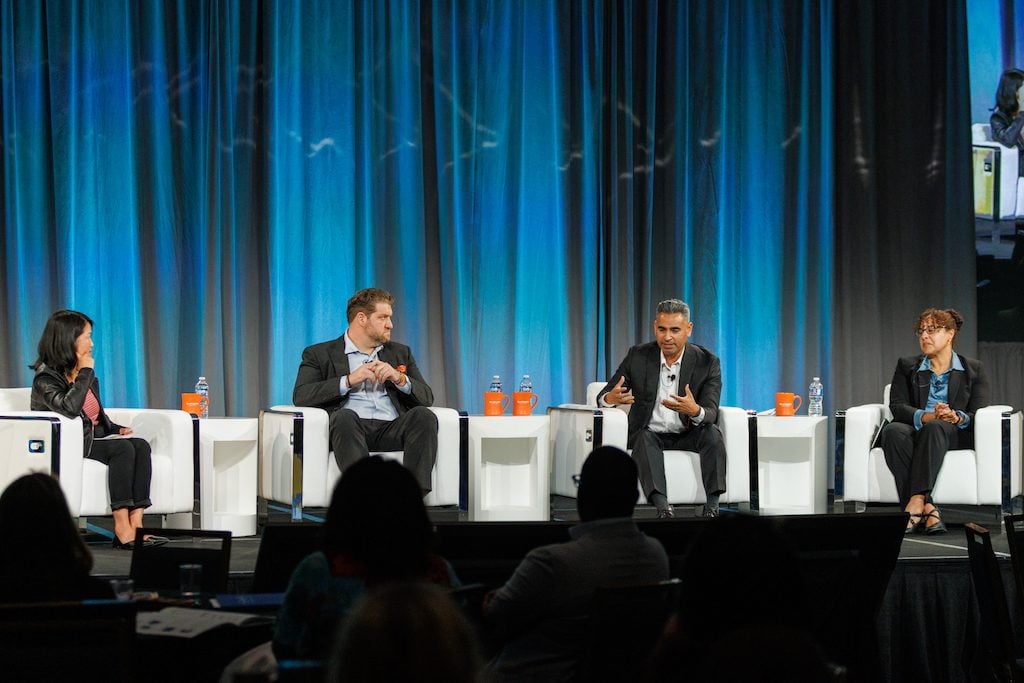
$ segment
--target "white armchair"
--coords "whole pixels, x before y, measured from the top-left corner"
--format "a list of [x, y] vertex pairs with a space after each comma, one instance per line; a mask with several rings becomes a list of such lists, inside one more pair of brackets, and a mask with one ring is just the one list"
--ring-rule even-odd
[[[29, 410], [31, 388], [0, 388], [0, 470], [0, 487], [5, 487], [16, 478], [31, 471], [47, 471], [58, 478], [73, 516], [80, 517], [111, 514], [106, 464], [83, 457], [83, 439], [81, 418], [70, 419], [54, 412]], [[111, 409], [105, 410], [114, 423], [132, 427], [136, 435], [147, 440], [152, 448], [151, 506], [145, 514], [191, 514], [194, 506], [194, 465], [198, 444], [198, 419], [179, 410]]]
[[[330, 446], [328, 413], [320, 408], [280, 405], [261, 412], [259, 418], [259, 472], [258, 477], [259, 495], [263, 498], [290, 506], [293, 521], [301, 519], [303, 507], [327, 507], [334, 487], [341, 474]], [[460, 464], [465, 458], [464, 422], [458, 411], [450, 408], [430, 407], [438, 420], [438, 452], [432, 475], [432, 489], [423, 502], [428, 506], [456, 505], [460, 503]], [[404, 455], [402, 451], [375, 453], [383, 456], [402, 461]]]
[[996, 220], [1013, 219], [1017, 217], [1024, 217], [1024, 178], [1018, 178], [1018, 150], [1014, 147], [1006, 147], [992, 139], [990, 124], [976, 123], [972, 125], [972, 142], [974, 158], [974, 186], [975, 212], [977, 216]]
[[[626, 450], [627, 438], [627, 412], [623, 409], [598, 407], [597, 397], [606, 382], [593, 382], [588, 385], [586, 404], [565, 404], [549, 409], [551, 446], [553, 455], [551, 492], [558, 495], [576, 497], [576, 489], [571, 476], [580, 472], [584, 460], [593, 449], [602, 445], [610, 445]], [[721, 499], [722, 503], [756, 505], [756, 496], [752, 496], [752, 466], [756, 482], [756, 462], [751, 466], [751, 455], [756, 456], [756, 447], [751, 449], [751, 442], [756, 440], [756, 420], [743, 409], [732, 407], [720, 407], [718, 425], [722, 432], [727, 454], [727, 488]], [[669, 504], [699, 504], [707, 502], [702, 482], [699, 456], [696, 452], [671, 450], [664, 452]]]
[[[947, 451], [932, 494], [937, 504], [968, 505], [999, 505], [1004, 513], [1009, 511], [1012, 499], [1022, 494], [1021, 447], [1022, 413], [1006, 405], [993, 405], [975, 411], [975, 448]], [[872, 440], [884, 421], [892, 418], [888, 405], [890, 386], [884, 388], [882, 403], [866, 404], [837, 412], [836, 447], [836, 496], [855, 503], [899, 503], [894, 477], [886, 464], [881, 446], [871, 447]]]

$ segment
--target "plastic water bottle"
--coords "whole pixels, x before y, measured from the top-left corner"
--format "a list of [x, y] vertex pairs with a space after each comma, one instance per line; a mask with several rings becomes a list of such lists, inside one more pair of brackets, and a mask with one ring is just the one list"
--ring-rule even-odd
[[821, 417], [823, 414], [823, 386], [819, 377], [813, 377], [808, 389], [808, 415], [812, 417]]
[[489, 390], [491, 392], [495, 392], [502, 393], [502, 385], [501, 380], [499, 375], [494, 375], [492, 378]]
[[201, 406], [201, 413], [199, 417], [204, 419], [208, 417], [209, 409], [209, 386], [204, 376], [200, 376], [195, 386], [195, 393], [200, 396]]
[[519, 388], [519, 392], [528, 392], [532, 393], [533, 387], [531, 379], [528, 374], [524, 374], [520, 383]]

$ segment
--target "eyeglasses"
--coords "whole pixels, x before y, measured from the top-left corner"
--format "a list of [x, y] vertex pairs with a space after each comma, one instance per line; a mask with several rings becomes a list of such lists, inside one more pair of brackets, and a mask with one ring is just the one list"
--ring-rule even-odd
[[941, 326], [930, 326], [915, 330], [914, 334], [916, 337], [920, 337], [926, 334], [930, 337], [934, 335], [937, 332], [946, 330], [948, 328]]

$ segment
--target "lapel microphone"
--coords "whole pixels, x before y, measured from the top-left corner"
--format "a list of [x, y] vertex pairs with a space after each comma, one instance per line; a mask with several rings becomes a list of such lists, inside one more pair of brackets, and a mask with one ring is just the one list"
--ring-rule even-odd
[[673, 382], [676, 381], [676, 377], [677, 378], [675, 374], [673, 374], [668, 377], [669, 382]]

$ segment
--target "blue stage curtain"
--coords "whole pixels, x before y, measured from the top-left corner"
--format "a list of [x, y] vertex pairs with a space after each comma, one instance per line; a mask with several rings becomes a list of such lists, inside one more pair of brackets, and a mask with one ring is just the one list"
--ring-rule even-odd
[[778, 390], [804, 391], [812, 373], [830, 379], [832, 153], [831, 2], [776, 0], [668, 2], [330, 1], [280, 2], [3, 2], [0, 6], [0, 52], [3, 206], [0, 383], [26, 386], [36, 341], [48, 314], [59, 306], [81, 309], [96, 319], [97, 358], [108, 404], [170, 406], [204, 373], [213, 387], [213, 414], [255, 415], [262, 406], [289, 401], [301, 349], [343, 333], [345, 300], [355, 289], [376, 284], [397, 294], [395, 339], [411, 344], [441, 403], [478, 412], [490, 375], [500, 374], [510, 390], [524, 372], [531, 374], [542, 404], [582, 400], [586, 383], [609, 375], [630, 345], [651, 339], [653, 308], [662, 298], [681, 297], [693, 306], [694, 340], [721, 355], [725, 403], [764, 409]]

